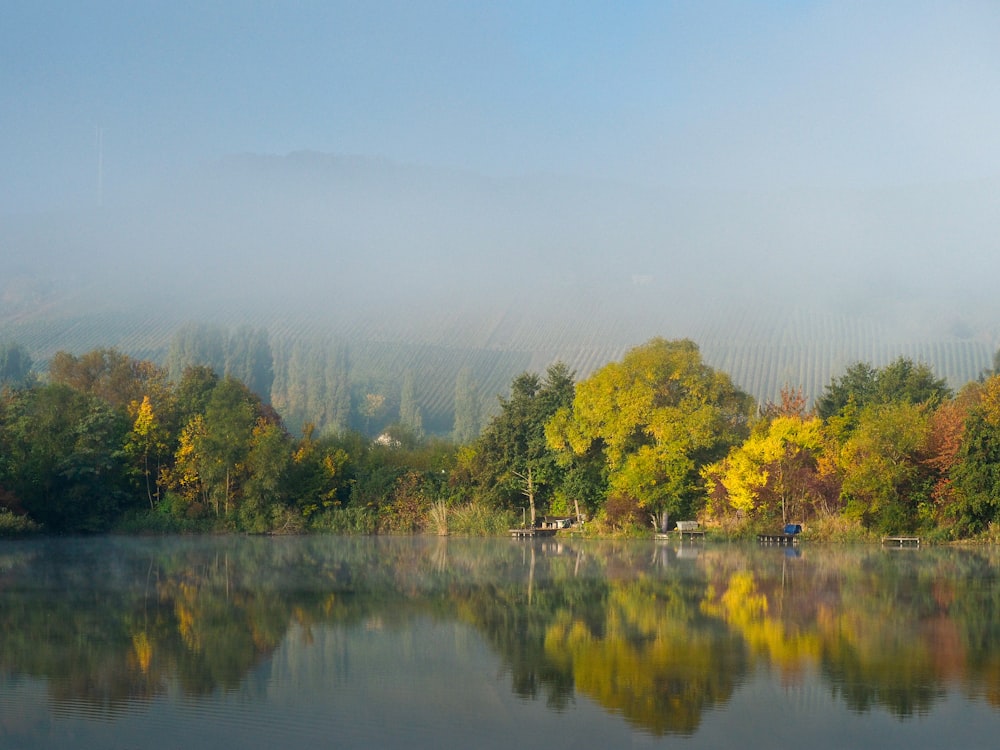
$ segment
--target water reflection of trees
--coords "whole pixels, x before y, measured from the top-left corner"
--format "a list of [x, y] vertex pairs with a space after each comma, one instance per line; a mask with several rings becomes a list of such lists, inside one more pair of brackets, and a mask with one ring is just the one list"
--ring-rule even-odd
[[62, 540], [8, 544], [0, 553], [0, 671], [46, 678], [53, 701], [84, 701], [103, 710], [162, 694], [172, 684], [191, 696], [237, 688], [256, 665], [269, 658], [291, 628], [354, 627], [377, 621], [384, 628], [401, 628], [416, 616], [463, 621], [478, 630], [500, 657], [514, 693], [561, 710], [583, 696], [655, 734], [694, 732], [705, 710], [729, 701], [741, 682], [757, 669], [777, 670], [785, 681], [821, 679], [834, 698], [856, 712], [882, 708], [901, 718], [930, 711], [950, 688], [1000, 706], [1000, 594], [997, 553], [991, 550], [888, 552], [880, 550], [810, 549], [802, 553], [708, 547], [678, 551], [666, 545], [544, 542], [511, 545], [508, 540], [350, 539], [319, 537], [303, 539]]

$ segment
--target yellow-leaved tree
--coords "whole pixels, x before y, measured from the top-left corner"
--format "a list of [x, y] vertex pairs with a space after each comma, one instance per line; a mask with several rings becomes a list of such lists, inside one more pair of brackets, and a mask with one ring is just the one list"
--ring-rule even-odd
[[143, 475], [148, 499], [151, 509], [155, 506], [155, 502], [160, 497], [159, 484], [161, 462], [168, 450], [167, 433], [154, 409], [149, 395], [144, 395], [141, 402], [133, 401], [129, 410], [134, 422], [125, 447], [126, 452], [138, 462]]
[[[824, 446], [823, 423], [818, 417], [807, 418], [796, 415], [782, 415], [758, 424], [742, 444], [733, 448], [723, 460], [705, 467], [703, 472], [710, 495], [727, 503], [729, 508], [746, 517], [767, 518], [780, 517], [783, 525], [791, 518], [801, 520], [804, 514], [811, 513], [818, 508], [827, 508], [830, 501], [818, 465]], [[725, 513], [725, 508], [716, 506], [715, 513]]]
[[606, 463], [609, 493], [630, 499], [644, 510], [658, 516], [658, 525], [665, 526], [666, 515], [677, 517], [693, 513], [701, 496], [699, 471], [704, 464], [717, 459], [745, 436], [753, 399], [734, 386], [729, 376], [705, 364], [694, 341], [656, 338], [627, 352], [621, 362], [610, 363], [577, 385], [572, 407], [560, 409], [546, 427], [546, 439], [553, 450], [581, 455], [599, 446]]

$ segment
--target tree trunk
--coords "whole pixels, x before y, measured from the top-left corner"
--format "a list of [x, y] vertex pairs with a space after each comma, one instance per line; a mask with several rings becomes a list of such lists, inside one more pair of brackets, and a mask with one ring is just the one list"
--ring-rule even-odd
[[534, 528], [536, 521], [535, 493], [533, 481], [533, 477], [531, 469], [529, 467], [527, 474], [527, 491], [530, 509], [530, 517], [531, 527]]
[[528, 499], [530, 510], [530, 527], [535, 528], [536, 513], [535, 500], [535, 486], [534, 486], [532, 469], [529, 467], [525, 473], [512, 471], [513, 475], [522, 480], [525, 484], [522, 494]]

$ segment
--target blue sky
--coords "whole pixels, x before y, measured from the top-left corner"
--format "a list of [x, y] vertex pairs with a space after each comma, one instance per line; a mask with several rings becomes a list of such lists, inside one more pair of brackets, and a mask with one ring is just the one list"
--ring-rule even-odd
[[283, 154], [299, 150], [372, 156], [498, 175], [537, 173], [606, 177], [644, 184], [751, 189], [927, 184], [998, 177], [1000, 167], [1000, 3], [990, 2], [561, 2], [542, 0], [503, 2], [232, 2], [57, 2], [6, 0], [0, 6], [0, 212], [88, 206], [97, 195], [99, 155], [103, 190], [109, 201], [145, 182], [234, 153]]

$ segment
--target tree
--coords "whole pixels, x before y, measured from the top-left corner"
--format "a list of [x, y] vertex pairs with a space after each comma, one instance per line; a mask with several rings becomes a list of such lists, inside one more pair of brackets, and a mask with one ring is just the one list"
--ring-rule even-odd
[[266, 530], [270, 521], [268, 514], [276, 507], [285, 504], [284, 491], [289, 473], [291, 458], [291, 445], [288, 435], [281, 426], [262, 418], [258, 418], [253, 428], [246, 458], [247, 477], [244, 488], [244, 499], [240, 510], [243, 528], [257, 532]]
[[453, 439], [456, 443], [461, 444], [469, 443], [477, 438], [480, 433], [481, 412], [478, 387], [473, 378], [470, 368], [464, 366], [458, 373], [455, 386]]
[[797, 416], [779, 416], [759, 424], [742, 444], [733, 448], [724, 460], [706, 467], [703, 471], [710, 494], [724, 497], [733, 509], [748, 516], [766, 518], [779, 516], [783, 526], [791, 518], [801, 520], [806, 512], [819, 508], [829, 510], [829, 501], [818, 473], [817, 457], [823, 449], [824, 439], [821, 420], [817, 418], [804, 419]]
[[539, 508], [547, 508], [564, 472], [546, 441], [545, 425], [561, 409], [567, 409], [572, 402], [574, 387], [572, 374], [564, 364], [557, 363], [548, 368], [544, 382], [535, 373], [524, 372], [513, 380], [509, 397], [500, 399], [500, 411], [490, 422], [476, 443], [476, 467], [474, 480], [482, 493], [501, 506], [515, 506], [518, 497], [523, 497], [529, 508], [533, 525]]
[[172, 338], [167, 355], [166, 365], [170, 378], [175, 381], [179, 380], [187, 369], [193, 366], [205, 366], [219, 373], [225, 373], [226, 361], [227, 335], [224, 330], [219, 327], [196, 323], [191, 323], [181, 327]]
[[[187, 372], [187, 392], [181, 401], [185, 413], [204, 401], [204, 409], [189, 415], [181, 431], [173, 469], [166, 473], [164, 483], [183, 498], [190, 513], [197, 515], [196, 502], [202, 507], [211, 506], [216, 516], [228, 516], [237, 505], [248, 476], [248, 455], [251, 449], [255, 426], [262, 417], [276, 424], [275, 418], [268, 416], [258, 397], [233, 378], [214, 380], [214, 374], [203, 368], [190, 368]], [[203, 389], [215, 381], [207, 394]]]
[[751, 398], [734, 386], [729, 377], [703, 363], [697, 346], [691, 340], [668, 340], [657, 338], [626, 353], [622, 361], [607, 365], [577, 385], [572, 406], [559, 410], [546, 430], [549, 444], [554, 450], [582, 455], [596, 448], [604, 455], [610, 492], [634, 498], [642, 508], [655, 513], [691, 513], [700, 488], [699, 468], [718, 458], [746, 435]]
[[924, 462], [935, 475], [935, 482], [932, 494], [940, 516], [947, 517], [953, 513], [957, 498], [952, 473], [958, 462], [965, 438], [966, 428], [971, 412], [979, 403], [982, 391], [981, 383], [968, 383], [955, 398], [945, 401], [934, 410], [931, 418]]
[[202, 474], [210, 484], [216, 514], [219, 515], [218, 497], [221, 493], [223, 513], [227, 516], [245, 470], [245, 463], [257, 417], [257, 400], [242, 383], [226, 376], [213, 390], [206, 407], [204, 416], [205, 432], [201, 447], [205, 455]]
[[303, 436], [298, 442], [293, 452], [287, 480], [287, 494], [307, 518], [318, 511], [327, 509], [346, 500], [349, 483], [348, 465], [351, 459], [338, 437], [325, 437], [315, 441], [313, 436], [314, 428], [307, 424]]
[[858, 362], [850, 366], [842, 377], [833, 379], [816, 403], [817, 414], [825, 420], [841, 415], [853, 408], [852, 414], [870, 404], [905, 403], [911, 404], [928, 403], [935, 405], [951, 395], [944, 379], [936, 378], [929, 366], [900, 357], [879, 370], [864, 362]]
[[879, 403], [927, 404], [934, 407], [952, 395], [944, 378], [937, 378], [930, 367], [923, 363], [915, 363], [906, 357], [900, 357], [878, 371], [877, 382], [877, 394]]
[[134, 402], [140, 402], [146, 394], [159, 399], [167, 389], [167, 372], [150, 361], [134, 359], [113, 348], [94, 350], [78, 357], [64, 351], [57, 352], [50, 363], [49, 374], [50, 382], [65, 384], [83, 393], [97, 397], [111, 406], [125, 410]]
[[399, 415], [400, 423], [414, 434], [418, 439], [424, 435], [422, 414], [416, 397], [412, 373], [408, 372], [404, 377], [401, 389]]
[[956, 455], [956, 461], [949, 471], [953, 501], [947, 514], [953, 518], [959, 533], [977, 533], [986, 530], [990, 524], [1000, 520], [1000, 375], [993, 375], [977, 389], [977, 403], [970, 408], [964, 424], [960, 445]]
[[225, 358], [225, 374], [235, 378], [245, 384], [249, 390], [256, 394], [265, 402], [270, 402], [272, 386], [274, 379], [273, 357], [266, 330], [245, 325], [239, 327], [229, 335], [226, 345]]
[[18, 343], [7, 343], [0, 346], [0, 387], [6, 386], [17, 388], [28, 386], [30, 382], [33, 362], [27, 350]]
[[204, 365], [194, 365], [185, 369], [176, 388], [176, 406], [177, 416], [181, 425], [185, 424], [195, 415], [204, 414], [211, 396], [219, 382], [219, 378], [215, 371]]
[[163, 460], [168, 452], [168, 435], [153, 407], [150, 397], [146, 395], [140, 403], [132, 405], [131, 410], [133, 419], [132, 428], [125, 445], [125, 452], [139, 461], [146, 493], [151, 509], [155, 507], [155, 502], [159, 500], [160, 494], [159, 478]]
[[0, 453], [3, 457], [3, 475], [0, 480], [30, 517], [53, 531], [104, 531], [131, 499], [123, 449], [129, 426], [123, 413], [94, 397], [58, 383], [18, 391], [6, 398], [0, 429]]
[[346, 346], [329, 349], [326, 354], [324, 374], [325, 378], [325, 389], [326, 419], [322, 426], [325, 432], [335, 434], [344, 433], [349, 427], [351, 422], [352, 408], [349, 353]]
[[381, 419], [386, 408], [386, 398], [384, 394], [376, 392], [368, 392], [364, 394], [360, 408], [360, 413], [365, 421], [365, 432], [370, 435], [372, 431], [372, 424], [374, 420], [377, 424]]
[[852, 403], [858, 408], [874, 401], [877, 390], [876, 380], [877, 372], [868, 362], [856, 362], [847, 368], [846, 372], [839, 378], [834, 377], [816, 403], [816, 409], [819, 416], [825, 420], [842, 413], [847, 406]]
[[205, 436], [204, 418], [202, 414], [195, 414], [186, 422], [179, 435], [173, 465], [163, 470], [160, 481], [182, 501], [182, 505], [173, 509], [175, 513], [193, 516], [200, 516], [208, 506], [209, 500], [208, 485], [202, 480], [201, 469], [204, 458], [201, 447]]
[[866, 526], [887, 533], [912, 530], [919, 520], [921, 505], [930, 504], [933, 476], [924, 461], [930, 428], [931, 409], [925, 404], [896, 402], [869, 405], [860, 411], [856, 426], [839, 448], [837, 463], [842, 475], [842, 499], [846, 502], [845, 513], [859, 520]]

